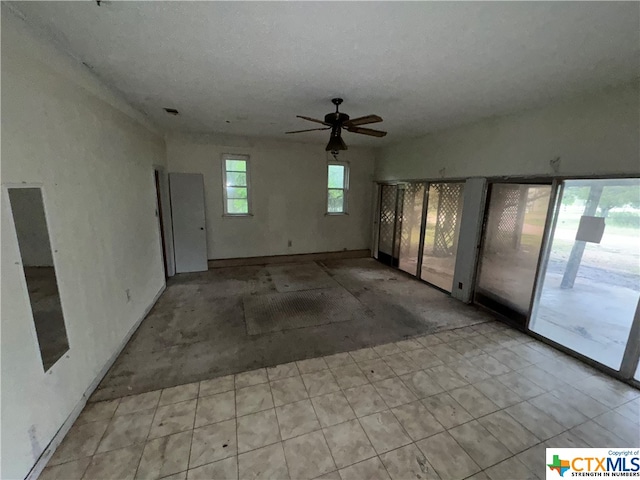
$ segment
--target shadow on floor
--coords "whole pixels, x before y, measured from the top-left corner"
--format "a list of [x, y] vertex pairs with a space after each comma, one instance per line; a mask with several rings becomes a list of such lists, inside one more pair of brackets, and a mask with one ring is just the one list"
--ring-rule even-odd
[[94, 393], [92, 400], [103, 400], [198, 381], [228, 374], [392, 342], [419, 335], [486, 322], [494, 319], [487, 313], [458, 301], [441, 292], [371, 259], [350, 259], [316, 263], [222, 268], [196, 274], [182, 274], [170, 279], [165, 291]]

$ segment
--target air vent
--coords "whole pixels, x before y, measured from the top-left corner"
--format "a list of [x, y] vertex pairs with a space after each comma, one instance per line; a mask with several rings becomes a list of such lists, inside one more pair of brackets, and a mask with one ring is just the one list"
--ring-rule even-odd
[[172, 115], [178, 115], [179, 113], [177, 109], [171, 108], [164, 108], [165, 112]]

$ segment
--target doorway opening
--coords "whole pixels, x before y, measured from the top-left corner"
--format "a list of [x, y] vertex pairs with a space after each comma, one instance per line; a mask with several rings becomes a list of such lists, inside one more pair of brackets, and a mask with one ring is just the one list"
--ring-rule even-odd
[[169, 276], [169, 271], [167, 259], [168, 257], [167, 245], [165, 235], [165, 230], [163, 210], [163, 205], [161, 191], [161, 173], [158, 169], [154, 169], [154, 182], [156, 194], [156, 200], [157, 204], [156, 213], [158, 220], [161, 242], [161, 247], [165, 281]]

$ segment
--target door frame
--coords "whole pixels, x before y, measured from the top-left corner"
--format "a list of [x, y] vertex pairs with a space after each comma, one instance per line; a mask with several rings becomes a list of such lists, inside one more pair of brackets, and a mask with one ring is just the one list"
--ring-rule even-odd
[[[164, 257], [165, 279], [175, 275], [175, 264], [173, 240], [173, 229], [168, 177], [165, 167], [160, 165], [153, 165], [153, 183], [156, 194], [156, 216], [159, 225], [158, 228], [161, 233], [160, 240], [160, 247]], [[156, 176], [157, 174], [158, 183], [156, 183]]]
[[373, 193], [371, 201], [373, 215], [372, 222], [373, 227], [371, 234], [371, 257], [378, 259], [379, 235], [379, 226], [381, 202], [381, 184], [374, 182], [373, 185]]
[[[444, 289], [422, 278], [421, 279], [424, 251], [424, 244], [426, 237], [427, 216], [428, 212], [430, 185], [435, 184], [460, 183], [463, 187], [462, 199], [461, 200], [463, 208], [464, 206], [464, 187], [466, 183], [466, 180], [448, 179], [438, 179], [434, 180], [414, 183], [423, 183], [425, 188], [424, 193], [421, 233], [418, 255], [418, 267], [415, 275], [417, 279], [434, 288], [448, 295], [452, 296], [453, 288], [453, 284], [450, 291]], [[455, 263], [454, 265], [454, 278], [455, 276]], [[456, 256], [456, 263], [457, 261], [457, 254]], [[460, 220], [462, 222], [462, 216]], [[460, 233], [458, 229], [458, 235]]]
[[[528, 179], [518, 178], [514, 178], [508, 179], [500, 178], [487, 179], [485, 197], [485, 203], [479, 244], [476, 253], [474, 277], [471, 302], [489, 311], [505, 323], [522, 331], [527, 331], [531, 312], [532, 303], [536, 293], [536, 288], [541, 261], [544, 252], [545, 242], [548, 233], [547, 228], [555, 199], [554, 185], [555, 179], [543, 178], [532, 178]], [[497, 310], [476, 300], [477, 290], [481, 267], [481, 259], [486, 240], [486, 231], [489, 214], [489, 209], [493, 191], [493, 186], [497, 184], [538, 185], [551, 187], [550, 195], [540, 248], [534, 272], [534, 283], [532, 288], [531, 297], [528, 310], [526, 314], [515, 317], [516, 313], [511, 308], [496, 301], [495, 303], [504, 307], [503, 309]]]
[[635, 179], [640, 178], [638, 175], [616, 175], [600, 176], [584, 176], [554, 177], [554, 187], [551, 192], [555, 196], [550, 199], [551, 215], [547, 215], [543, 240], [534, 286], [534, 290], [525, 328], [526, 333], [540, 341], [551, 346], [564, 353], [580, 360], [598, 370], [602, 371], [619, 380], [624, 381], [640, 388], [640, 381], [633, 378], [640, 361], [640, 297], [637, 305], [627, 340], [620, 368], [617, 370], [599, 362], [556, 341], [548, 338], [532, 330], [530, 324], [538, 305], [542, 293], [540, 287], [545, 276], [552, 245], [553, 237], [560, 212], [565, 181], [578, 180]]
[[[421, 220], [420, 235], [418, 249], [418, 257], [415, 275], [416, 278], [422, 281], [421, 277], [421, 273], [423, 262], [423, 255], [424, 243], [426, 235], [426, 227], [427, 223], [426, 219], [428, 211], [429, 195], [428, 195], [430, 183], [428, 182], [416, 182], [418, 183], [422, 183], [424, 187]], [[433, 285], [426, 281], [424, 282], [436, 288], [439, 288]]]
[[154, 168], [154, 183], [156, 194], [156, 217], [158, 220], [158, 225], [160, 233], [161, 249], [163, 264], [163, 269], [165, 280], [168, 278], [168, 264], [167, 259], [168, 255], [166, 245], [166, 237], [164, 228], [163, 211], [160, 187], [160, 172]]
[[[378, 241], [376, 246], [377, 248], [377, 260], [386, 265], [397, 268], [399, 259], [394, 257], [396, 250], [397, 231], [398, 221], [398, 213], [399, 199], [402, 183], [379, 183], [378, 212], [378, 228], [377, 237]], [[396, 189], [395, 196], [394, 221], [391, 245], [391, 254], [381, 253], [379, 249], [380, 229], [382, 225], [380, 221], [380, 215], [382, 211], [382, 199], [384, 187], [395, 187]]]
[[[374, 223], [377, 227], [374, 236], [374, 241], [375, 253], [371, 255], [383, 264], [391, 266], [450, 296], [451, 292], [443, 289], [421, 278], [421, 272], [423, 261], [424, 242], [426, 237], [427, 215], [429, 200], [429, 189], [431, 184], [452, 183], [460, 183], [464, 186], [467, 179], [434, 179], [430, 180], [401, 181], [395, 182], [375, 182], [377, 190]], [[424, 187], [419, 241], [418, 250], [418, 256], [416, 270], [412, 273], [401, 270], [396, 263], [399, 263], [400, 245], [396, 247], [398, 222], [398, 218], [403, 216], [404, 198], [401, 197], [400, 191], [403, 197], [405, 188], [410, 184], [420, 184]], [[385, 186], [397, 186], [395, 216], [391, 263], [380, 259], [378, 251], [379, 243], [380, 218], [382, 199], [382, 188]], [[393, 257], [397, 250], [398, 258]], [[400, 231], [403, 226], [400, 222]]]

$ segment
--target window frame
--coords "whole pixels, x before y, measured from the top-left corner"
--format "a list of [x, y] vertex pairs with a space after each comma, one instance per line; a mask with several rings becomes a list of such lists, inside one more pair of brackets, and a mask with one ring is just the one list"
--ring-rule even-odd
[[[325, 215], [331, 216], [348, 215], [348, 203], [350, 179], [350, 167], [349, 162], [333, 160], [327, 162], [326, 179], [326, 196], [325, 207], [326, 211]], [[329, 188], [329, 168], [333, 165], [338, 165], [344, 167], [343, 188]], [[329, 190], [343, 190], [343, 207], [341, 212], [329, 212]]]
[[[251, 193], [252, 189], [251, 185], [250, 162], [250, 155], [244, 154], [237, 154], [225, 153], [221, 155], [222, 179], [223, 207], [223, 217], [252, 217], [252, 208]], [[231, 160], [244, 161], [246, 165], [246, 178], [247, 200], [247, 213], [229, 213], [228, 208], [227, 185], [227, 173], [237, 171], [227, 171], [226, 164], [226, 160]], [[238, 186], [232, 185], [229, 187], [238, 187], [243, 188], [243, 186]]]

